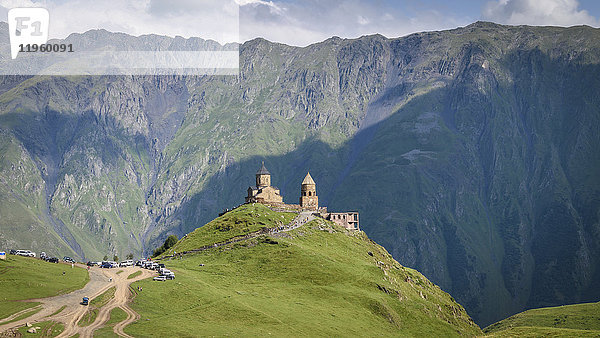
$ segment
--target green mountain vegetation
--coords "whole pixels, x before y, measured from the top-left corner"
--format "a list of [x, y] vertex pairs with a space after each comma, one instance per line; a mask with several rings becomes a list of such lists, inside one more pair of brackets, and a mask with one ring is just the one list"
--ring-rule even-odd
[[[222, 210], [240, 204], [259, 164], [264, 159], [287, 203], [297, 203], [301, 180], [309, 170], [316, 182], [319, 201], [333, 210], [359, 210], [362, 229], [405, 266], [414, 267], [461, 302], [482, 327], [528, 308], [600, 300], [600, 191], [600, 132], [600, 30], [587, 27], [512, 27], [480, 22], [449, 31], [420, 33], [392, 39], [377, 35], [353, 39], [332, 38], [300, 49], [256, 38], [240, 46], [240, 76], [38, 77], [1, 77], [0, 87], [0, 248], [23, 248], [94, 259], [105, 256], [150, 255], [170, 234], [180, 237], [211, 221]], [[108, 49], [142, 43], [148, 48], [175, 48], [181, 44], [163, 37], [133, 37], [101, 31], [70, 35], [68, 43]], [[0, 47], [9, 50], [5, 40]]]
[[[263, 336], [271, 334], [277, 336], [401, 336], [405, 335], [440, 336], [476, 335], [482, 333], [464, 310], [454, 299], [415, 270], [403, 267], [382, 247], [369, 240], [363, 232], [350, 232], [328, 221], [317, 219], [292, 231], [260, 236], [240, 242], [185, 255], [181, 257], [162, 261], [177, 275], [175, 280], [163, 282], [145, 280], [132, 284], [134, 290], [143, 289], [135, 296], [132, 306], [142, 318], [125, 329], [131, 336], [157, 336], [224, 335]], [[174, 250], [180, 252], [204, 246], [208, 238], [215, 238], [212, 243], [220, 243], [248, 230], [248, 225], [260, 221], [267, 228], [278, 227], [287, 214], [274, 212], [260, 204], [243, 206], [194, 231], [175, 245]], [[214, 237], [215, 225], [228, 225], [219, 236]]]
[[153, 257], [161, 254], [176, 244], [178, 240], [177, 236], [173, 235], [170, 235], [160, 247], [153, 251]]
[[507, 336], [516, 337], [540, 337], [544, 336], [561, 337], [598, 337], [600, 334], [600, 303], [588, 303], [584, 304], [579, 304], [529, 310], [510, 317], [492, 325], [484, 329], [485, 333], [490, 336], [494, 336], [503, 337]]
[[36, 306], [39, 303], [31, 302], [19, 302], [23, 300], [50, 297], [71, 292], [72, 291], [83, 288], [89, 280], [89, 276], [86, 270], [78, 267], [73, 268], [69, 265], [52, 263], [47, 262], [37, 259], [25, 257], [9, 255], [6, 260], [0, 260], [0, 320], [20, 311]]

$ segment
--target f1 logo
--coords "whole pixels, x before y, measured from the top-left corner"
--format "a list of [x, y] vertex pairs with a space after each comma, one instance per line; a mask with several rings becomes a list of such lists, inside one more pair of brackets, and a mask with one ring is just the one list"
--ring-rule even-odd
[[33, 44], [41, 45], [46, 43], [48, 39], [49, 17], [49, 12], [44, 8], [11, 8], [8, 13], [8, 18], [12, 60], [15, 59], [20, 49], [20, 45]]

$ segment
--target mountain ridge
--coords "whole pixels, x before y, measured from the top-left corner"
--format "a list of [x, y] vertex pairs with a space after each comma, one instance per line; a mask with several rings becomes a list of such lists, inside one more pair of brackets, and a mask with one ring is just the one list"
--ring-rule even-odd
[[[240, 77], [2, 77], [7, 89], [0, 95], [2, 147], [6, 149], [1, 166], [0, 200], [8, 209], [2, 212], [0, 245], [9, 247], [26, 245], [45, 250], [34, 233], [50, 233], [58, 253], [75, 254], [43, 215], [62, 220], [87, 257], [146, 252], [170, 234], [182, 235], [211, 220], [219, 211], [240, 203], [260, 160], [265, 160], [286, 202], [300, 197], [298, 183], [307, 170], [313, 174], [321, 201], [337, 210], [357, 209], [361, 214], [361, 227], [404, 265], [415, 267], [459, 300], [482, 326], [529, 307], [599, 299], [593, 286], [600, 277], [597, 260], [600, 247], [598, 219], [600, 184], [593, 172], [600, 162], [594, 149], [599, 148], [597, 99], [600, 46], [599, 30], [587, 27], [512, 27], [481, 22], [448, 31], [417, 33], [391, 40], [378, 35], [355, 39], [330, 39], [302, 48], [255, 39], [240, 46]], [[53, 173], [56, 185], [46, 178]]]

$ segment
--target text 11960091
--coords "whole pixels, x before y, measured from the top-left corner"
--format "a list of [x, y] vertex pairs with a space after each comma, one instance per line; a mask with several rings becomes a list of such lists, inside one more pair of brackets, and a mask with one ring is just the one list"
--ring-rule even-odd
[[57, 52], [74, 52], [73, 45], [71, 44], [43, 44], [39, 45], [35, 44], [19, 44], [19, 52], [40, 52], [44, 53]]

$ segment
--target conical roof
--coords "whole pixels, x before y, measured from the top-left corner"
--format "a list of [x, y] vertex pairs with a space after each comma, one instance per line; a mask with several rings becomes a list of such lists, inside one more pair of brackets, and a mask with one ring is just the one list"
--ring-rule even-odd
[[266, 168], [264, 164], [264, 161], [262, 161], [262, 163], [261, 168], [257, 171], [256, 175], [270, 175], [270, 173]]
[[307, 184], [316, 185], [316, 184], [312, 178], [310, 174], [311, 173], [307, 173], [307, 174], [301, 184], [303, 185]]

